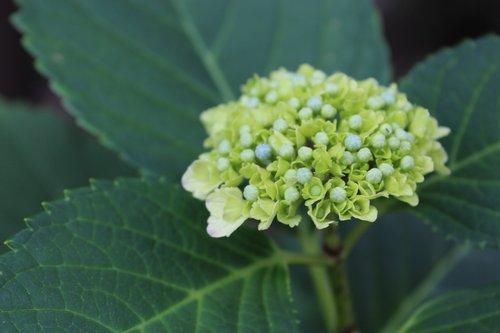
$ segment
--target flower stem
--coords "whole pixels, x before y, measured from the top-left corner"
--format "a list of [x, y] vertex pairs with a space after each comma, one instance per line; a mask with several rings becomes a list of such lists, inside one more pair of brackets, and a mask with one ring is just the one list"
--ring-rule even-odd
[[[338, 312], [334, 291], [331, 285], [329, 273], [326, 266], [310, 266], [309, 270], [322, 315], [328, 333], [334, 333], [338, 332], [338, 324], [339, 322], [337, 310]], [[321, 254], [321, 250], [319, 246], [319, 232], [309, 232], [307, 223], [302, 223], [299, 227], [299, 241], [305, 253], [309, 255], [317, 255]]]
[[344, 249], [339, 236], [338, 232], [335, 228], [331, 227], [326, 230], [324, 242], [324, 251], [328, 254], [336, 258], [336, 263], [330, 268], [330, 277], [333, 288], [333, 291], [337, 299], [337, 309], [339, 320], [339, 332], [345, 333], [350, 332], [356, 332], [355, 323], [349, 284], [345, 263]]

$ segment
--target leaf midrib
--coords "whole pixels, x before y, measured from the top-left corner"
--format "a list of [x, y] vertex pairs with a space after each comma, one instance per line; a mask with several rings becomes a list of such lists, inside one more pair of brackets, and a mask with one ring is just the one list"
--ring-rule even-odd
[[138, 324], [123, 331], [123, 333], [127, 333], [139, 329], [143, 329], [148, 325], [162, 318], [172, 312], [194, 301], [202, 300], [204, 296], [226, 285], [241, 279], [245, 279], [252, 274], [262, 269], [269, 268], [278, 265], [284, 265], [286, 264], [283, 258], [277, 252], [273, 256], [263, 260], [259, 260], [248, 266], [242, 269], [236, 270], [225, 276], [208, 284], [202, 288], [193, 291], [186, 297], [163, 311], [141, 323]]

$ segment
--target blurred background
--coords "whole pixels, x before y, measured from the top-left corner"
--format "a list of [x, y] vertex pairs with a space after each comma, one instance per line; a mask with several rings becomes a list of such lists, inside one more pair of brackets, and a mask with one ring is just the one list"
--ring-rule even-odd
[[[374, 0], [383, 19], [385, 37], [390, 47], [396, 78], [402, 77], [416, 62], [421, 61], [425, 56], [443, 47], [451, 46], [466, 38], [473, 38], [488, 33], [495, 32], [500, 35], [500, 0], [478, 0], [474, 1], [464, 0]], [[31, 57], [25, 52], [20, 44], [20, 36], [12, 27], [9, 22], [9, 16], [16, 10], [12, 0], [0, 0], [0, 95], [10, 99], [23, 100], [52, 105], [58, 105], [58, 100], [50, 91], [47, 86], [47, 82], [34, 70]]]

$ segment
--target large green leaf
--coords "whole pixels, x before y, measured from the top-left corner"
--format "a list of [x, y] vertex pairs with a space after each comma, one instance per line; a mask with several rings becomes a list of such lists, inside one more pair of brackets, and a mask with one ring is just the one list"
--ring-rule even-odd
[[380, 330], [400, 308], [402, 304], [432, 272], [433, 268], [446, 253], [450, 244], [442, 240], [427, 227], [408, 214], [391, 214], [382, 217], [373, 224], [353, 250], [348, 259], [348, 267], [357, 325], [363, 332], [375, 332]]
[[62, 97], [67, 107], [85, 128], [96, 134], [109, 146], [123, 154], [132, 163], [150, 172], [176, 177], [201, 150], [204, 133], [198, 120], [199, 113], [206, 108], [237, 96], [238, 87], [253, 73], [264, 74], [280, 65], [293, 68], [306, 61], [327, 71], [343, 70], [360, 79], [371, 75], [385, 82], [389, 76], [387, 51], [381, 37], [379, 21], [370, 0], [295, 1], [273, 0], [212, 0], [156, 0], [100, 1], [54, 0], [50, 1], [18, 0], [21, 11], [14, 21], [25, 35], [25, 44], [36, 57], [38, 68], [52, 80], [52, 86]]
[[476, 290], [468, 290], [451, 293], [440, 297], [430, 302], [423, 306], [413, 315], [399, 332], [404, 333], [424, 333], [438, 332], [443, 333], [447, 332], [452, 333], [487, 332], [498, 332], [500, 325], [500, 284], [496, 284], [488, 287]]
[[229, 239], [211, 239], [205, 232], [206, 213], [201, 204], [162, 180], [161, 179], [124, 180], [115, 182], [94, 182], [90, 188], [66, 192], [66, 199], [44, 205], [47, 211], [28, 221], [29, 228], [16, 235], [9, 245], [14, 251], [0, 256], [0, 332], [196, 332], [296, 332], [297, 328], [291, 306], [287, 267], [283, 258], [266, 236], [256, 231], [240, 230]]
[[86, 185], [90, 177], [105, 178], [109, 177], [131, 175], [133, 171], [119, 160], [114, 153], [102, 147], [93, 139], [61, 117], [47, 110], [36, 108], [21, 104], [8, 103], [0, 101], [0, 240], [0, 252], [6, 251], [3, 241], [25, 226], [22, 219], [39, 211], [41, 201], [62, 196], [63, 188]]
[[442, 51], [415, 68], [401, 83], [402, 90], [408, 93], [411, 101], [426, 106], [438, 119], [441, 124], [450, 127], [452, 131], [449, 137], [442, 140], [450, 158], [449, 165], [452, 172], [451, 176], [433, 176], [418, 188], [421, 204], [413, 211], [434, 227], [454, 238], [481, 246], [491, 246], [500, 247], [500, 171], [500, 102], [499, 98], [500, 74], [500, 39], [495, 36], [488, 36], [475, 41], [468, 41], [455, 48]]

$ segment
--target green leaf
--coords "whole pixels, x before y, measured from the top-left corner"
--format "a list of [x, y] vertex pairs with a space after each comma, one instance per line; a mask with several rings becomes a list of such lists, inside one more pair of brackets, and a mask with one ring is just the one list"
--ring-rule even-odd
[[466, 333], [469, 332], [497, 332], [500, 325], [500, 285], [498, 283], [485, 288], [474, 290], [467, 290], [451, 293], [440, 297], [430, 302], [423, 306], [413, 315], [399, 332], [403, 333], [434, 332]]
[[453, 49], [447, 49], [428, 59], [413, 70], [401, 83], [402, 91], [407, 92], [411, 101], [429, 108], [430, 112], [439, 119], [440, 124], [451, 128], [451, 135], [441, 140], [449, 154], [449, 166], [452, 172], [451, 176], [432, 176], [417, 188], [422, 202], [412, 211], [435, 228], [443, 232], [449, 237], [476, 245], [500, 247], [500, 157], [500, 105], [498, 97], [500, 82], [500, 38], [491, 35], [475, 41], [468, 41]]
[[[0, 243], [24, 227], [22, 219], [40, 211], [40, 201], [62, 196], [63, 188], [80, 186], [87, 184], [90, 177], [102, 178], [131, 175], [133, 171], [117, 158], [114, 153], [102, 147], [94, 140], [60, 116], [47, 110], [22, 104], [8, 103], [0, 101]], [[0, 252], [6, 251], [3, 243], [0, 247]]]
[[44, 205], [47, 211], [28, 221], [29, 228], [16, 235], [8, 245], [14, 250], [0, 257], [0, 332], [196, 332], [298, 332], [291, 305], [287, 266], [281, 254], [264, 234], [248, 229], [240, 230], [228, 239], [212, 239], [205, 232], [206, 213], [201, 202], [196, 201], [180, 190], [159, 179], [148, 178], [139, 180], [122, 180], [115, 182], [93, 182], [90, 188], [66, 192], [66, 199]]
[[[377, 332], [399, 309], [403, 302], [422, 282], [431, 273], [434, 266], [447, 251], [449, 244], [444, 242], [426, 226], [421, 223], [415, 218], [407, 214], [392, 214], [383, 216], [370, 227], [350, 254], [348, 260], [348, 270], [357, 326], [363, 332]], [[350, 229], [356, 225], [350, 222], [346, 227]]]
[[266, 74], [270, 70], [280, 66], [286, 66], [293, 69], [306, 61], [327, 71], [341, 70], [359, 78], [373, 76], [385, 82], [389, 76], [387, 49], [382, 39], [379, 21], [370, 0], [351, 1], [347, 0], [321, 1], [248, 0], [238, 1], [223, 0], [211, 1], [200, 0], [100, 1], [55, 0], [48, 2], [33, 0], [17, 0], [22, 10], [15, 18], [15, 23], [25, 35], [25, 45], [36, 56], [38, 68], [52, 80], [52, 86], [62, 97], [67, 108], [76, 116], [83, 127], [100, 137], [106, 145], [120, 152], [133, 164], [147, 171], [176, 178], [200, 152], [205, 134], [198, 119], [199, 113], [209, 107], [237, 96], [239, 86], [254, 73]]

